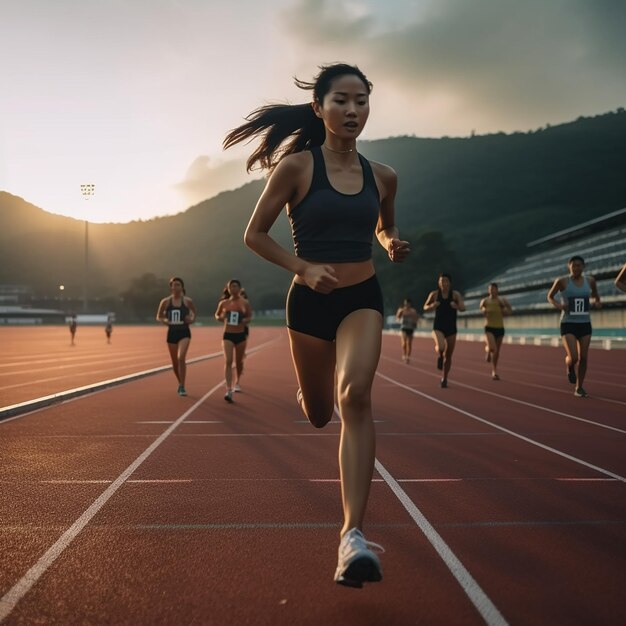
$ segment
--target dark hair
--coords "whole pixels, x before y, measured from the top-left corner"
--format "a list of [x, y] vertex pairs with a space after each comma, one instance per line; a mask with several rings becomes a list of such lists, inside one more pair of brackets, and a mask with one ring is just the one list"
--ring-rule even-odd
[[171, 287], [173, 282], [177, 281], [181, 283], [182, 289], [183, 294], [186, 295], [185, 287], [183, 279], [175, 276], [169, 279], [169, 285], [171, 289]]
[[232, 279], [227, 282], [227, 283], [223, 290], [222, 299], [228, 299], [231, 295], [230, 290], [229, 288], [231, 284], [236, 283], [241, 289], [241, 284], [240, 280], [236, 279]]
[[441, 272], [438, 277], [439, 278], [447, 278], [452, 284], [452, 278], [450, 274], [445, 272]]
[[404, 302], [406, 302], [410, 304], [412, 304], [412, 300], [410, 298], [406, 297], [404, 298]]
[[573, 256], [569, 259], [568, 264], [569, 265], [576, 261], [580, 261], [583, 265], [585, 265], [585, 261], [584, 261], [583, 257], [579, 256], [580, 255], [577, 255]]
[[489, 283], [490, 288], [492, 286], [496, 288], [498, 288], [498, 284], [496, 282], [493, 282]]
[[[230, 131], [224, 139], [223, 146], [225, 150], [243, 141], [261, 137], [261, 143], [248, 159], [246, 165], [247, 171], [253, 170], [257, 163], [261, 169], [272, 170], [285, 155], [302, 151], [323, 144], [325, 137], [324, 121], [317, 117], [310, 103], [297, 105], [276, 104], [263, 106], [256, 109], [246, 117], [246, 123]], [[332, 81], [339, 76], [354, 75], [361, 79], [369, 95], [373, 87], [372, 84], [358, 67], [342, 63], [319, 66], [320, 71], [311, 83], [294, 78], [295, 85], [301, 89], [313, 91], [313, 100], [321, 104], [330, 90]]]

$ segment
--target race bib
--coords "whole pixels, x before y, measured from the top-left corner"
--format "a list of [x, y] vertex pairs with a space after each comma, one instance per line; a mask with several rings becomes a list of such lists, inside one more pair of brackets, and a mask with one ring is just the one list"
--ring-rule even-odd
[[171, 310], [170, 311], [170, 316], [169, 314], [170, 319], [169, 321], [171, 325], [179, 325], [184, 323], [182, 319], [181, 318], [181, 311], [178, 309], [173, 309]]
[[239, 323], [240, 312], [238, 311], [231, 311], [228, 313], [227, 322], [230, 325], [238, 325]]
[[568, 300], [568, 310], [569, 314], [573, 316], [580, 315], [589, 315], [589, 297], [569, 297]]

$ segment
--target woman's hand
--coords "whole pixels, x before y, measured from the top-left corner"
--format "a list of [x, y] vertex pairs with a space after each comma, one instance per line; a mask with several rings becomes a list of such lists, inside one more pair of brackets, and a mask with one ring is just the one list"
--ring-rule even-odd
[[328, 294], [337, 286], [338, 282], [334, 268], [328, 265], [321, 265], [309, 264], [300, 276], [310, 288], [320, 293]]
[[391, 261], [397, 263], [403, 262], [406, 259], [410, 252], [409, 242], [393, 238], [389, 243], [387, 249], [388, 255]]

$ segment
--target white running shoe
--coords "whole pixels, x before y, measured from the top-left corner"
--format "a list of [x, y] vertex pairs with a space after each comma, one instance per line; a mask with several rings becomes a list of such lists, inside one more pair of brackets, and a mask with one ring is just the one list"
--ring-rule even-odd
[[233, 403], [233, 397], [232, 399], [233, 391], [229, 389], [224, 396], [224, 398], [227, 402], [232, 403]]
[[339, 584], [350, 587], [361, 588], [364, 582], [377, 582], [383, 579], [379, 558], [370, 548], [374, 548], [384, 553], [384, 548], [378, 544], [366, 541], [362, 532], [356, 528], [352, 528], [343, 535], [340, 542], [338, 553], [338, 565], [333, 579]]
[[236, 392], [240, 392], [242, 391], [240, 386], [239, 384], [235, 384], [233, 388], [233, 391]]

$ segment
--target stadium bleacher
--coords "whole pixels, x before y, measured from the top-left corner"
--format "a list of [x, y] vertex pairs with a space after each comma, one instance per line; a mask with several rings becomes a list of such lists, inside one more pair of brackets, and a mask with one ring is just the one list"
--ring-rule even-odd
[[507, 298], [516, 313], [543, 312], [553, 310], [545, 297], [555, 278], [567, 274], [567, 261], [574, 255], [580, 255], [586, 260], [585, 273], [596, 278], [599, 293], [606, 306], [622, 306], [626, 304], [623, 294], [615, 288], [614, 279], [626, 260], [626, 208], [545, 237], [528, 244], [529, 249], [537, 251], [480, 285], [468, 290], [465, 295], [466, 311], [464, 317], [480, 316], [479, 305], [481, 299], [486, 296], [488, 282], [497, 282], [501, 295]]

